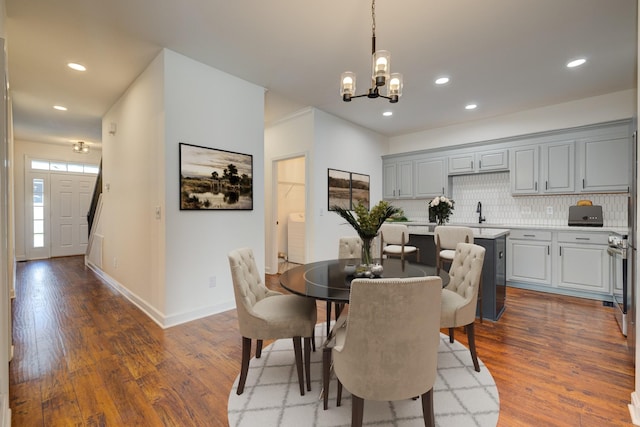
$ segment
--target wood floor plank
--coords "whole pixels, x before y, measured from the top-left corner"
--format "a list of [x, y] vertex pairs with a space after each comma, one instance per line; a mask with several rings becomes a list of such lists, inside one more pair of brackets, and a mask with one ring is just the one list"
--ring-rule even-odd
[[[143, 426], [227, 426], [227, 401], [232, 385], [240, 370], [241, 345], [235, 309], [230, 311], [163, 330], [136, 307], [84, 266], [82, 256], [18, 263], [16, 286], [17, 297], [12, 306], [15, 354], [10, 366], [10, 397], [14, 426]], [[475, 323], [477, 354], [490, 371], [498, 387], [501, 407], [498, 427], [536, 426], [581, 427], [631, 426], [627, 405], [634, 387], [633, 357], [613, 318], [613, 309], [595, 301], [511, 288], [507, 288], [506, 312], [498, 322]], [[270, 288], [283, 292], [276, 275], [265, 275], [265, 281]], [[325, 322], [325, 304], [318, 301], [318, 322]], [[455, 338], [467, 346], [467, 335], [459, 328]]]

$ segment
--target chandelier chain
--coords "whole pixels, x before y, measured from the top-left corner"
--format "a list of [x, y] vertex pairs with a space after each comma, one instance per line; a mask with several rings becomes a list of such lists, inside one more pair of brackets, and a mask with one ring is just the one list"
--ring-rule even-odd
[[371, 11], [372, 13], [372, 34], [374, 38], [375, 36], [376, 25], [375, 16], [375, 0], [373, 0], [372, 3]]

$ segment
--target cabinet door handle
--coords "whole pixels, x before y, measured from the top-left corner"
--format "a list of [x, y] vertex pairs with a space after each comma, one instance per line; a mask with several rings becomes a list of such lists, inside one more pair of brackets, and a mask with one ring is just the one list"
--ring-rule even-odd
[[548, 181], [545, 181], [545, 190], [548, 190]]
[[562, 248], [560, 245], [559, 250], [559, 255], [562, 256]]
[[550, 255], [550, 247], [548, 244], [547, 249], [548, 255]]
[[575, 238], [576, 240], [589, 241], [590, 239], [591, 238], [582, 237], [577, 237]]
[[481, 164], [481, 160], [479, 160], [478, 168], [481, 169], [482, 168]]
[[522, 236], [526, 237], [530, 237], [534, 238], [537, 236], [534, 234], [525, 234]]
[[582, 182], [582, 189], [586, 188], [585, 187], [585, 180], [583, 177]]
[[471, 164], [471, 169], [475, 168], [474, 167], [474, 162], [472, 159]]
[[534, 190], [537, 191], [538, 189], [537, 182], [535, 182], [534, 186]]
[[443, 186], [442, 189], [442, 193], [444, 196], [445, 191]]
[[401, 191], [402, 190], [398, 189], [398, 194], [399, 198], [401, 195]]

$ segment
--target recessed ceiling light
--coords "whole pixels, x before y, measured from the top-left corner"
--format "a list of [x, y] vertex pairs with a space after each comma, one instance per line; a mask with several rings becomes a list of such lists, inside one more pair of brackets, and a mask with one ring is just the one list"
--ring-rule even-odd
[[53, 108], [60, 111], [67, 111], [67, 108], [63, 106], [59, 105], [54, 105]]
[[393, 114], [393, 112], [391, 111], [385, 111], [384, 113], [383, 111], [383, 116], [392, 116]]
[[476, 109], [477, 108], [477, 104], [473, 104], [473, 103], [471, 104], [467, 104], [465, 107], [465, 109], [470, 110]]
[[449, 77], [441, 77], [437, 79], [436, 78], [435, 83], [438, 85], [443, 85], [449, 82]]
[[566, 66], [569, 68], [572, 68], [577, 67], [584, 64], [586, 61], [586, 59], [582, 58], [581, 58], [570, 61]]
[[71, 62], [67, 64], [68, 67], [74, 70], [79, 71], [86, 71], [86, 67], [80, 64]]

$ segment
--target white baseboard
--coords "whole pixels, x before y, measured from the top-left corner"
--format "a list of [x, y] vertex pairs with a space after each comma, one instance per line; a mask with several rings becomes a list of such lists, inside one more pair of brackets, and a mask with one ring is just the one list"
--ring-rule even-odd
[[637, 426], [640, 426], [640, 396], [634, 391], [631, 395], [631, 401], [632, 403], [628, 405], [631, 417], [632, 423]]
[[155, 308], [107, 274], [85, 257], [85, 264], [103, 280], [144, 312], [150, 318], [163, 329], [226, 311], [236, 308], [234, 301], [213, 306], [209, 306], [186, 312], [166, 316]]
[[11, 410], [9, 406], [9, 399], [7, 394], [2, 394], [0, 397], [0, 427], [11, 427]]

